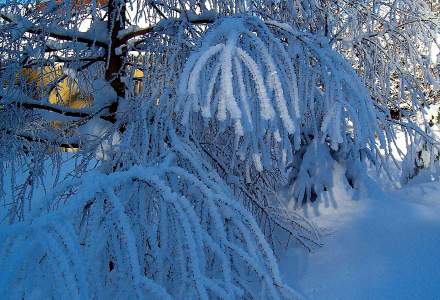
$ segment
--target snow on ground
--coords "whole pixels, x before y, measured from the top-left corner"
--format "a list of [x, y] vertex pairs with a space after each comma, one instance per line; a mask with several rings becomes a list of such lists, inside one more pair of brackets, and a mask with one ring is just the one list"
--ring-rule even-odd
[[280, 267], [287, 283], [302, 293], [308, 299], [376, 299], [440, 299], [440, 182], [431, 182], [411, 184], [399, 190], [384, 192], [374, 182], [368, 182], [365, 190], [357, 197], [352, 197], [344, 187], [336, 186], [331, 193], [327, 192], [326, 199], [315, 205], [309, 205], [304, 211], [323, 231], [324, 246], [310, 253], [306, 253], [303, 249], [289, 249], [281, 260]]

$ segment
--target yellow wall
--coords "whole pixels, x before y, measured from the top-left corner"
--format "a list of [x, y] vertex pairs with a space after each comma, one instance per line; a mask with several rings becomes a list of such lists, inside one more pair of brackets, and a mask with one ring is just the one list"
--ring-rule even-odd
[[[50, 103], [68, 106], [72, 108], [83, 108], [92, 105], [92, 97], [89, 95], [81, 95], [78, 84], [72, 78], [66, 77], [57, 84], [55, 88], [50, 91], [48, 98]], [[29, 86], [35, 86], [36, 90], [35, 91], [37, 95], [41, 96], [48, 93], [48, 89], [51, 84], [63, 76], [65, 76], [61, 64], [60, 66], [39, 68], [35, 69], [26, 68], [22, 69], [21, 75]], [[135, 69], [133, 76], [135, 78], [142, 78], [144, 74], [140, 69]], [[139, 94], [141, 87], [141, 83], [139, 82], [135, 84], [135, 94]]]
[[[57, 83], [56, 87], [51, 90], [48, 96], [49, 102], [53, 104], [65, 105], [74, 108], [82, 108], [91, 105], [91, 97], [85, 97], [81, 95], [78, 85], [73, 79], [67, 77]], [[36, 93], [40, 96], [47, 93], [50, 85], [65, 75], [62, 70], [62, 66], [58, 66], [54, 67], [46, 67], [35, 69], [26, 68], [22, 69], [21, 75], [25, 78], [27, 84], [36, 89]]]

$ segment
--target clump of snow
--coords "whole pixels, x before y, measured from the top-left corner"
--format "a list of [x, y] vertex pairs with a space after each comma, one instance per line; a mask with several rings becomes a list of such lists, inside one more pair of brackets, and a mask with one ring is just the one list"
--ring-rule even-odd
[[117, 37], [121, 39], [125, 36], [129, 34], [133, 33], [140, 30], [142, 28], [137, 25], [130, 25], [124, 29], [119, 31]]
[[98, 18], [97, 17], [91, 24], [86, 34], [89, 37], [93, 40], [104, 42], [105, 42], [109, 39], [108, 33], [107, 22]]
[[93, 81], [92, 85], [92, 89], [91, 93], [93, 97], [93, 107], [98, 109], [106, 106], [109, 105], [117, 100], [117, 94], [113, 88], [110, 84], [110, 83], [105, 80], [101, 79], [97, 79]]
[[[78, 127], [77, 132], [80, 138], [83, 143], [98, 143], [98, 146], [96, 148], [96, 160], [107, 160], [111, 158], [111, 154], [113, 149], [115, 145], [119, 144], [120, 140], [120, 135], [116, 132], [112, 133], [112, 123], [96, 117], [90, 120], [83, 125]], [[109, 136], [110, 132], [112, 134]]]

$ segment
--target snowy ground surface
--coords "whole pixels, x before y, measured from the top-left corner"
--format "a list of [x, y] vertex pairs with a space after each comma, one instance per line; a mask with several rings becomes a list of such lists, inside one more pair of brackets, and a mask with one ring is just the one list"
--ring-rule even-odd
[[308, 299], [376, 299], [440, 299], [440, 182], [412, 183], [401, 189], [384, 192], [374, 183], [369, 183], [363, 193], [356, 198], [349, 194], [344, 189], [336, 187], [317, 205], [309, 206], [302, 212], [310, 217], [323, 231], [324, 246], [309, 254], [301, 249], [288, 249], [281, 260], [280, 267], [287, 283], [302, 293]]

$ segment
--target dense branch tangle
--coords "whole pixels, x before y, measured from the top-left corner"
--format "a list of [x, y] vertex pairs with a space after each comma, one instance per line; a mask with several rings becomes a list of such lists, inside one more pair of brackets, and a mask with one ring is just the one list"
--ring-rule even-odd
[[[143, 299], [147, 297], [166, 299], [186, 297], [205, 299], [252, 298], [297, 299], [297, 295], [282, 283], [273, 255], [251, 215], [236, 202], [211, 178], [203, 182], [185, 170], [171, 165], [175, 158], [186, 159], [184, 154], [178, 152], [177, 157], [168, 157], [162, 165], [150, 168], [136, 167], [109, 175], [94, 172], [78, 180], [67, 181], [62, 190], [57, 190], [48, 200], [49, 207], [61, 207], [58, 213], [49, 213], [36, 224], [26, 227], [17, 224], [8, 231], [0, 233], [0, 246], [2, 257], [8, 256], [27, 238], [34, 242], [31, 255], [25, 248], [21, 256], [43, 256], [37, 270], [32, 270], [25, 264], [14, 265], [14, 261], [0, 260], [0, 265], [6, 273], [0, 281], [0, 291], [6, 292], [11, 281], [31, 280], [43, 289], [41, 293], [62, 297], [81, 297], [106, 298], [111, 296]], [[44, 290], [45, 284], [35, 274], [46, 268], [56, 275], [52, 291]], [[96, 279], [109, 277], [107, 261], [111, 261], [111, 270], [115, 267], [119, 274], [113, 277], [111, 286], [102, 286], [102, 281]], [[78, 188], [82, 190], [64, 204], [63, 193]], [[77, 218], [83, 218], [87, 213], [87, 221], [79, 231], [76, 227]], [[253, 287], [246, 281], [245, 276], [262, 283]], [[19, 295], [25, 291], [8, 290], [9, 295]], [[58, 218], [64, 218], [63, 225], [57, 226]], [[103, 238], [109, 242], [107, 246], [99, 243]], [[17, 276], [22, 270], [26, 276], [21, 279]], [[36, 233], [41, 239], [29, 238]], [[241, 218], [231, 218], [238, 213]], [[243, 274], [251, 270], [251, 276]], [[139, 194], [139, 189], [147, 192]], [[99, 286], [93, 286], [96, 281]]]

